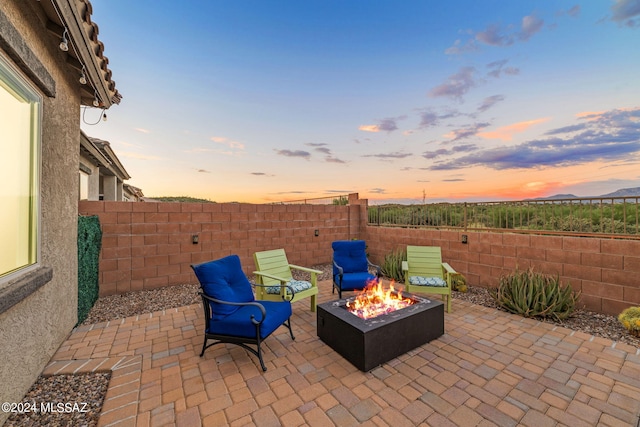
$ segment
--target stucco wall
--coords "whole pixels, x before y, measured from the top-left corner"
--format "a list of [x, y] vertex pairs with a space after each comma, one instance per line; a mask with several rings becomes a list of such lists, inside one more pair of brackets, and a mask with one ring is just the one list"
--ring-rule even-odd
[[[55, 98], [43, 97], [41, 196], [41, 227], [40, 231], [41, 251], [40, 264], [53, 269], [53, 279], [17, 304], [0, 314], [0, 344], [2, 360], [0, 364], [0, 402], [18, 402], [37, 378], [44, 367], [75, 324], [77, 317], [77, 177], [79, 149], [79, 109], [80, 101], [75, 81], [56, 42], [44, 26], [45, 19], [38, 16], [39, 8], [31, 6], [34, 1], [0, 1], [0, 10], [26, 39], [29, 47], [54, 78], [57, 92]], [[6, 420], [8, 414], [0, 413], [0, 425]]]

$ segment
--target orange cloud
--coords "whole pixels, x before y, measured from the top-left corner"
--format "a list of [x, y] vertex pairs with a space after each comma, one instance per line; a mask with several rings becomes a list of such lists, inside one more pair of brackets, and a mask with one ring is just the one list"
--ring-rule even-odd
[[379, 125], [360, 125], [358, 129], [362, 131], [371, 132], [380, 132], [380, 129]]
[[551, 118], [542, 118], [533, 120], [520, 122], [505, 126], [499, 128], [494, 131], [486, 132], [480, 132], [476, 135], [488, 139], [499, 139], [505, 141], [511, 141], [514, 134], [523, 132], [531, 127], [548, 121]]

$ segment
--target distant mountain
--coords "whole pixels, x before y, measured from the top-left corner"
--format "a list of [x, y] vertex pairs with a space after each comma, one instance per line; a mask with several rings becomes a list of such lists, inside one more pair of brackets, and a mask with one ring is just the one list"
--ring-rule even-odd
[[565, 199], [578, 198], [578, 196], [571, 194], [558, 194], [545, 198], [548, 199]]
[[532, 199], [525, 199], [528, 200], [548, 200], [561, 199], [584, 198], [597, 198], [601, 197], [604, 198], [633, 197], [637, 196], [640, 197], [640, 187], [636, 187], [634, 188], [630, 188], [620, 189], [611, 193], [601, 195], [597, 196], [578, 196], [571, 194], [557, 194], [552, 196], [544, 197], [540, 197]]
[[606, 194], [597, 197], [629, 197], [640, 196], [640, 187], [636, 187], [634, 188], [630, 188], [620, 189], [614, 192]]
[[562, 199], [567, 199], [578, 198], [578, 196], [571, 194], [559, 194], [555, 195], [546, 197], [541, 197], [530, 199], [524, 199], [527, 200], [543, 200]]

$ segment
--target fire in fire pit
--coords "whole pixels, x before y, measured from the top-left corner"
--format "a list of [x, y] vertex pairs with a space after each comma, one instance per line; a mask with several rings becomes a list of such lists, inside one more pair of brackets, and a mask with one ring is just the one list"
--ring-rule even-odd
[[382, 284], [382, 280], [372, 280], [367, 285], [363, 291], [354, 298], [346, 301], [346, 309], [352, 313], [363, 319], [369, 319], [401, 309], [412, 305], [415, 301], [410, 298], [403, 298], [402, 294], [400, 290], [396, 291], [394, 287], [394, 282], [391, 282], [389, 288], [385, 289]]

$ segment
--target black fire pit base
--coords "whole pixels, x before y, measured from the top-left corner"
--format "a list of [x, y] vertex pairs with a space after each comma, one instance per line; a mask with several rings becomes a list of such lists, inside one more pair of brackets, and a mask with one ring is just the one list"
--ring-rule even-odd
[[417, 295], [403, 292], [403, 296], [412, 298], [417, 302], [408, 307], [370, 319], [364, 320], [345, 309], [347, 298], [317, 305], [317, 335], [324, 342], [359, 369], [366, 372], [392, 359], [443, 335], [444, 331], [444, 303], [437, 301], [432, 301]]

